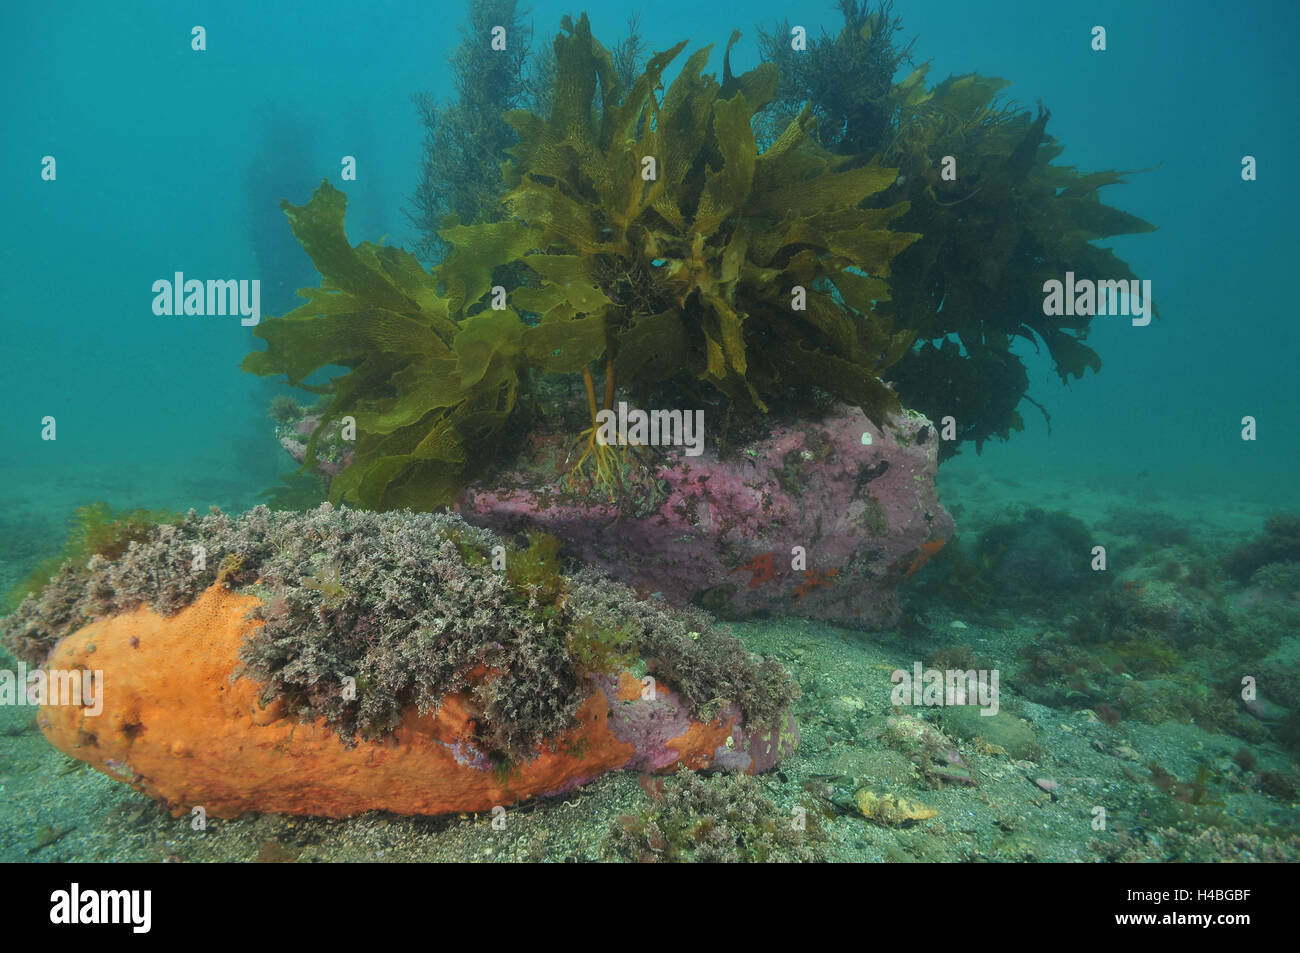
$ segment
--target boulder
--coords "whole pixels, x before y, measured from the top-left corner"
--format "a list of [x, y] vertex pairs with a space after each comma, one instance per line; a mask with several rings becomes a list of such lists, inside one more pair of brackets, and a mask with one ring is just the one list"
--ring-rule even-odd
[[954, 533], [953, 519], [938, 502], [935, 485], [939, 439], [932, 423], [910, 411], [879, 429], [858, 409], [840, 405], [821, 420], [775, 424], [765, 437], [720, 456], [714, 447], [692, 458], [681, 448], [664, 448], [652, 480], [644, 481], [619, 504], [574, 493], [559, 462], [563, 441], [534, 440], [518, 470], [470, 485], [457, 507], [466, 520], [505, 534], [536, 528], [560, 537], [569, 553], [646, 593], [658, 593], [672, 605], [696, 604], [728, 618], [792, 614], [865, 630], [890, 626], [898, 617], [897, 585], [927, 561]]
[[789, 707], [799, 688], [775, 660], [758, 658], [698, 608], [673, 609], [587, 567], [562, 574], [557, 539], [535, 535], [523, 549], [451, 514], [360, 511], [326, 505], [310, 511], [196, 512], [154, 528], [122, 553], [65, 561], [52, 580], [0, 620], [0, 642], [34, 672], [30, 687], [48, 686], [38, 721], [49, 740], [62, 751], [165, 802], [177, 815], [198, 806], [214, 817], [253, 811], [339, 816], [374, 810], [420, 815], [483, 810], [567, 791], [611, 770], [666, 771], [679, 767], [747, 772], [769, 771], [798, 742]]
[[573, 728], [546, 744], [530, 761], [502, 766], [474, 746], [474, 706], [467, 695], [447, 696], [433, 713], [406, 710], [399, 726], [386, 738], [346, 746], [323, 719], [305, 723], [286, 715], [278, 702], [265, 707], [258, 701], [262, 685], [240, 674], [239, 647], [259, 621], [247, 617], [260, 600], [215, 584], [189, 606], [168, 617], [145, 607], [95, 621], [60, 640], [49, 656], [46, 670], [102, 672], [102, 711], [81, 703], [44, 705], [37, 720], [47, 739], [63, 752], [165, 803], [177, 817], [200, 806], [211, 817], [233, 817], [249, 811], [341, 817], [374, 810], [423, 815], [488, 810], [540, 796], [561, 794], [612, 770], [667, 771], [682, 765], [692, 769], [767, 770], [798, 741], [792, 720], [778, 735], [747, 736], [735, 705], [707, 723], [693, 718], [679, 696], [666, 685], [657, 685], [652, 699], [632, 674], [590, 676]]

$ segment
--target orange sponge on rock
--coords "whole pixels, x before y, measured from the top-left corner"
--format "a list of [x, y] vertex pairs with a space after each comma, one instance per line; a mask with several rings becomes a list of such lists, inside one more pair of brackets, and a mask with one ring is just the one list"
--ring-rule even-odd
[[[734, 707], [707, 724], [691, 718], [675, 694], [659, 685], [653, 699], [642, 698], [631, 675], [589, 679], [590, 694], [580, 706], [573, 726], [528, 761], [497, 768], [473, 744], [475, 714], [466, 696], [448, 696], [433, 714], [407, 710], [399, 727], [388, 737], [347, 747], [322, 719], [306, 724], [259, 704], [260, 684], [240, 677], [239, 646], [259, 622], [246, 618], [259, 599], [214, 585], [192, 604], [169, 617], [144, 608], [94, 621], [58, 642], [47, 661], [50, 669], [102, 671], [103, 708], [97, 716], [81, 706], [43, 706], [39, 722], [48, 740], [65, 753], [164, 802], [178, 816], [200, 806], [212, 817], [232, 817], [250, 811], [342, 817], [373, 810], [425, 815], [481, 810], [567, 790], [620, 767], [668, 771], [680, 763], [692, 768], [766, 769], [787, 750], [794, 732], [746, 739]], [[631, 725], [657, 725], [661, 733], [652, 753], [646, 751]]]

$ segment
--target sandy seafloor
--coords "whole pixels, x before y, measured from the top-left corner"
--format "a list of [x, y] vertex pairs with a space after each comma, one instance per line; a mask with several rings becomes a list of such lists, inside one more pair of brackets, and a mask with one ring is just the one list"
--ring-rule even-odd
[[[1024, 761], [963, 740], [958, 747], [980, 784], [933, 789], [919, 782], [909, 762], [880, 737], [891, 711], [889, 672], [944, 646], [970, 644], [981, 663], [1013, 673], [1017, 649], [1054, 627], [1051, 619], [996, 610], [979, 620], [929, 606], [921, 631], [860, 633], [795, 618], [728, 624], [752, 651], [776, 657], [794, 674], [804, 693], [795, 710], [803, 741], [797, 754], [757, 784], [782, 813], [804, 804], [813, 817], [809, 846], [817, 857], [833, 861], [1083, 861], [1159, 859], [1163, 829], [1181, 824], [1186, 837], [1217, 837], [1213, 825], [1198, 822], [1194, 810], [1220, 812], [1283, 835], [1300, 833], [1300, 805], [1257, 793], [1232, 760], [1244, 741], [1185, 723], [1107, 725], [1087, 712], [1048, 708], [1018, 699], [1014, 678], [1002, 677], [1003, 708], [1031, 723], [1042, 754]], [[602, 837], [620, 816], [644, 811], [650, 802], [633, 773], [610, 774], [563, 799], [536, 802], [511, 809], [505, 831], [494, 830], [487, 815], [416, 818], [375, 813], [341, 821], [269, 815], [209, 821], [206, 831], [193, 831], [187, 818], [173, 819], [152, 801], [46, 745], [29, 707], [0, 707], [0, 861], [600, 861]], [[1216, 492], [1177, 496], [1131, 481], [1109, 486], [1096, 478], [1000, 479], [973, 460], [957, 459], [940, 471], [940, 493], [966, 537], [1029, 506], [1064, 510], [1094, 527], [1126, 508], [1163, 510], [1192, 525], [1192, 542], [1224, 552], [1259, 534], [1264, 518], [1284, 508], [1273, 502], [1234, 500]], [[170, 499], [141, 495], [138, 474], [79, 471], [74, 479], [18, 474], [0, 498], [0, 588], [6, 589], [38, 559], [59, 548], [71, 509], [86, 502], [87, 485], [115, 506], [179, 507], [201, 491], [203, 500], [235, 511], [256, 502], [236, 473], [224, 488], [208, 476], [201, 487], [175, 484]], [[938, 811], [934, 818], [905, 827], [885, 827], [831, 806], [850, 803], [854, 789], [863, 787], [912, 799]], [[1154, 761], [1177, 778], [1190, 778], [1203, 763], [1213, 771], [1216, 806], [1192, 809], [1157, 791], [1145, 766]], [[1266, 744], [1253, 744], [1260, 770], [1294, 771], [1294, 758]], [[1239, 860], [1275, 856], [1247, 838], [1235, 855]], [[1292, 634], [1273, 655], [1300, 655], [1300, 635]], [[1107, 810], [1107, 830], [1092, 829], [1096, 805]], [[1055, 791], [1044, 790], [1036, 780], [1055, 782]]]

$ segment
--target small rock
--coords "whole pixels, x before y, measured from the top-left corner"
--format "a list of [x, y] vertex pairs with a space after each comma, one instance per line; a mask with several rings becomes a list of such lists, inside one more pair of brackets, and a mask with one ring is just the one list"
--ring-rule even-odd
[[1017, 760], [1035, 760], [1041, 753], [1034, 729], [1028, 722], [1003, 710], [994, 715], [983, 715], [977, 706], [951, 706], [942, 710], [941, 721], [945, 730], [963, 739], [983, 739], [986, 743], [1003, 749]]
[[898, 826], [934, 817], [938, 812], [934, 809], [910, 800], [892, 795], [881, 795], [864, 788], [856, 792], [854, 800], [859, 810], [865, 818], [890, 826]]
[[1248, 712], [1261, 721], [1270, 722], [1281, 721], [1288, 713], [1287, 709], [1261, 697], [1244, 702], [1244, 706]]

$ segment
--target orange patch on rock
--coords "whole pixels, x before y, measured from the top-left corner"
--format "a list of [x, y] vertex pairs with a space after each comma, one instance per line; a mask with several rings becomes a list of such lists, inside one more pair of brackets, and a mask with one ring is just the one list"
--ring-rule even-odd
[[903, 578], [909, 578], [927, 564], [944, 546], [946, 541], [942, 539], [937, 539], [922, 544], [917, 555], [913, 560]]
[[757, 556], [748, 562], [729, 571], [729, 575], [736, 572], [747, 571], [751, 573], [751, 578], [748, 584], [748, 588], [755, 588], [761, 584], [776, 578], [776, 570], [774, 561], [775, 553], [768, 553]]
[[[342, 817], [373, 810], [426, 815], [491, 809], [573, 786], [625, 765], [636, 749], [611, 733], [605, 694], [595, 689], [579, 710], [576, 726], [528, 763], [514, 765], [508, 774], [459, 763], [451, 747], [472, 736], [474, 713], [464, 696], [448, 696], [435, 716], [409, 710], [390, 737], [345, 748], [323, 719], [307, 723], [283, 717], [277, 704], [264, 709], [257, 700], [261, 685], [245, 678], [231, 679], [241, 668], [236, 652], [246, 636], [260, 623], [244, 618], [259, 600], [214, 585], [188, 608], [168, 618], [145, 609], [96, 621], [57, 643], [48, 663], [50, 668], [101, 670], [103, 710], [95, 717], [79, 706], [44, 706], [39, 721], [48, 740], [63, 752], [166, 803], [177, 817], [200, 805], [210, 817], [234, 817], [248, 811]], [[727, 726], [695, 724], [671, 746], [691, 765], [706, 763], [727, 734]], [[638, 699], [641, 685], [626, 672], [620, 679], [620, 698], [635, 685]]]
[[725, 725], [716, 722], [708, 724], [692, 721], [685, 734], [667, 742], [667, 747], [679, 753], [681, 764], [692, 770], [701, 770], [709, 767], [718, 748], [724, 746], [732, 730], [732, 722], [728, 721]]
[[811, 570], [804, 571], [804, 580], [793, 590], [792, 597], [796, 599], [804, 597], [819, 587], [829, 587], [839, 572], [839, 568], [833, 568], [825, 571]]
[[641, 681], [627, 671], [619, 672], [616, 699], [623, 702], [635, 702], [641, 698], [643, 687]]

